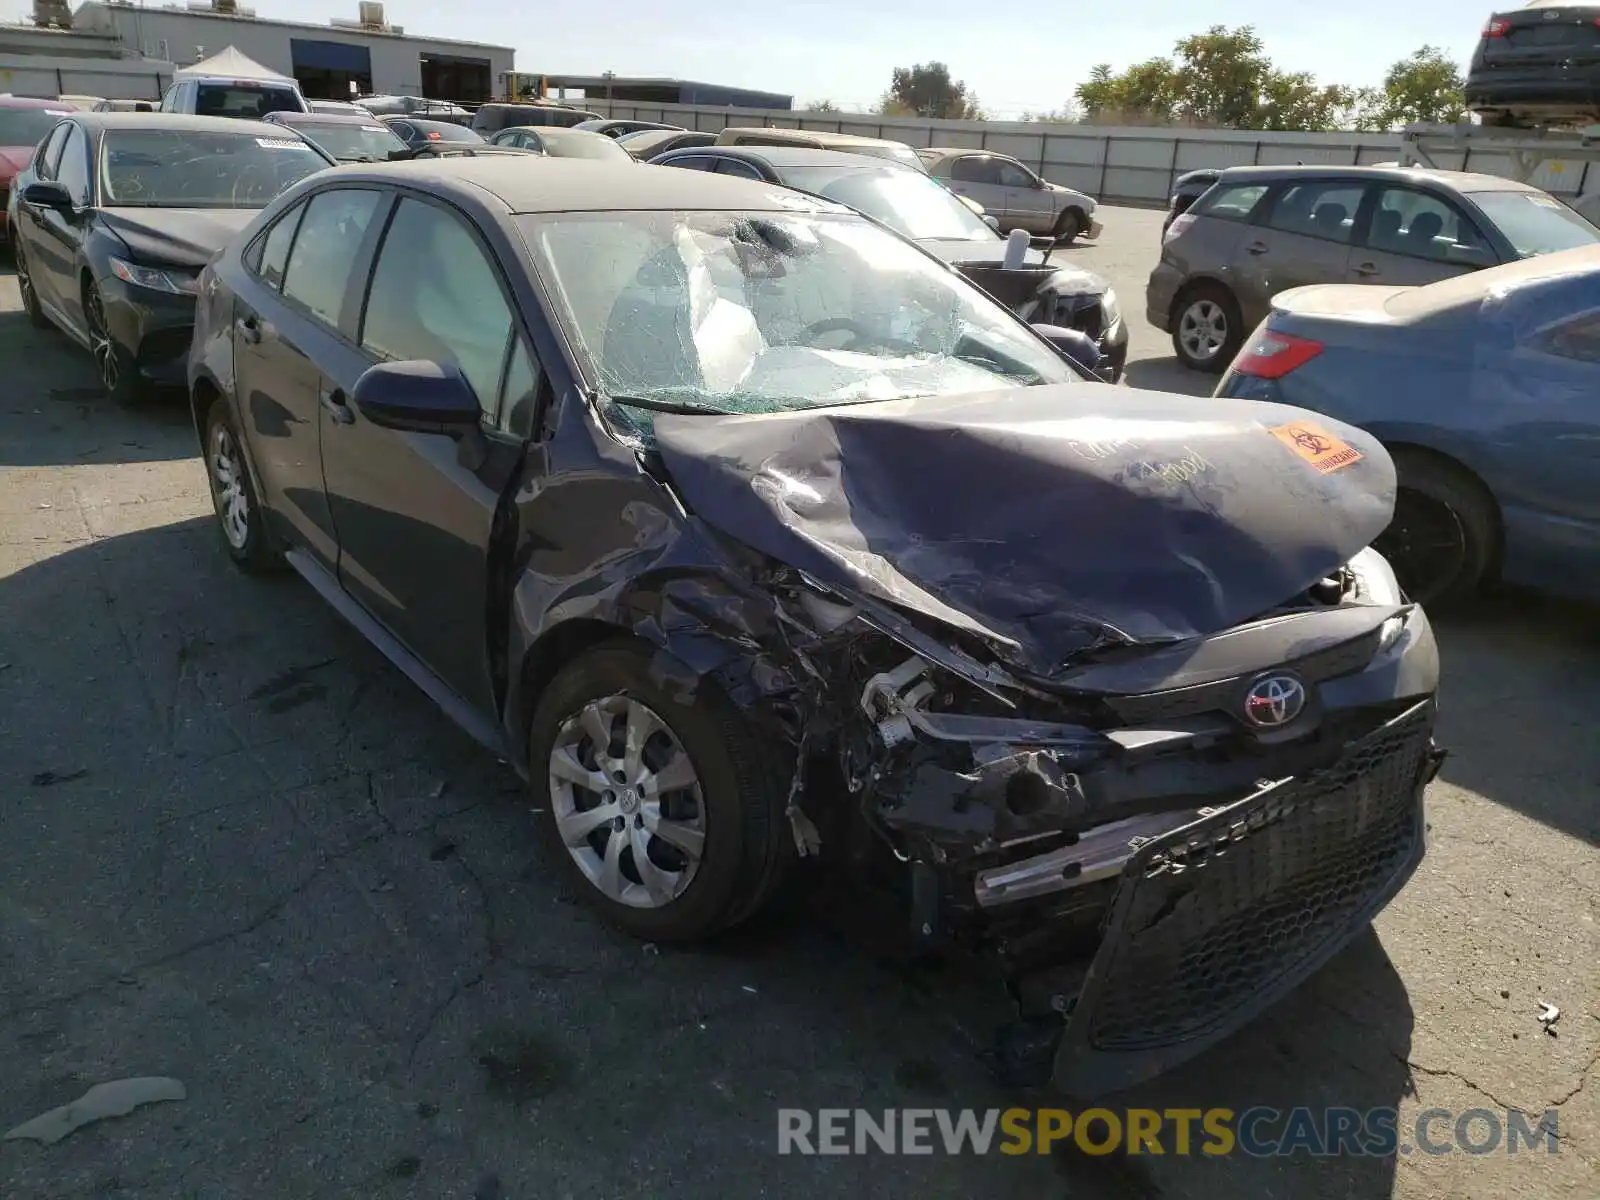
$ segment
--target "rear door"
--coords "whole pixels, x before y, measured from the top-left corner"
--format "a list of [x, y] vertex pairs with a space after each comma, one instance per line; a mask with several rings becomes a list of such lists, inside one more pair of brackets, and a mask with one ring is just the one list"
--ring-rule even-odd
[[1253, 327], [1267, 316], [1274, 296], [1291, 288], [1314, 284], [1341, 283], [1346, 280], [1357, 219], [1369, 189], [1365, 183], [1334, 179], [1291, 183], [1274, 188], [1263, 213], [1238, 246], [1232, 263], [1245, 327]]
[[[339, 546], [338, 576], [345, 590], [469, 704], [484, 714], [497, 711], [487, 650], [489, 540], [504, 483], [526, 440], [528, 406], [518, 401], [539, 373], [501, 269], [480, 233], [460, 212], [442, 202], [406, 194], [395, 207], [377, 250], [360, 313], [357, 338], [327, 381], [336, 402], [322, 413], [322, 466]], [[455, 364], [478, 396], [483, 415], [479, 435], [462, 438], [390, 430], [370, 423], [350, 400], [358, 378], [374, 362], [413, 360]]]
[[1402, 186], [1381, 186], [1362, 240], [1350, 257], [1349, 282], [1392, 285], [1427, 285], [1496, 262], [1496, 256], [1484, 234], [1459, 205], [1433, 192]]
[[389, 199], [384, 192], [354, 187], [324, 189], [283, 215], [245, 255], [246, 270], [252, 270], [252, 286], [235, 296], [235, 393], [255, 456], [255, 469], [279, 535], [310, 552], [331, 574], [337, 565], [337, 543], [324, 487], [320, 450], [321, 408], [337, 399], [328, 375], [356, 353], [350, 333], [354, 323], [346, 301], [353, 271], [376, 234]]

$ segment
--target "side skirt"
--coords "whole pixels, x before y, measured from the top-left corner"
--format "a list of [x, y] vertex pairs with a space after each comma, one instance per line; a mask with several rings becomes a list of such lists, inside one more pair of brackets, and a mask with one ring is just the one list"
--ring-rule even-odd
[[336, 579], [319, 563], [302, 550], [292, 549], [284, 552], [284, 558], [327, 602], [435, 703], [450, 719], [476, 741], [525, 776], [525, 769], [518, 764], [498, 723], [486, 720], [439, 677], [343, 590]]

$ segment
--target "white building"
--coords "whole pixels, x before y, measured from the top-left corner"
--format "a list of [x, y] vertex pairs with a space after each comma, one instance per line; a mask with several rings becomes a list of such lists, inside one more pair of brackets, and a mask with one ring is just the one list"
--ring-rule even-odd
[[185, 66], [232, 46], [256, 62], [297, 79], [308, 97], [347, 100], [354, 93], [415, 95], [473, 103], [492, 99], [505, 74], [514, 68], [513, 48], [436, 38], [415, 37], [385, 22], [381, 3], [357, 3], [357, 20], [331, 19], [328, 25], [266, 19], [233, 0], [198, 0], [159, 7], [135, 5], [124, 0], [89, 0], [72, 13], [73, 32], [113, 37], [129, 54]]

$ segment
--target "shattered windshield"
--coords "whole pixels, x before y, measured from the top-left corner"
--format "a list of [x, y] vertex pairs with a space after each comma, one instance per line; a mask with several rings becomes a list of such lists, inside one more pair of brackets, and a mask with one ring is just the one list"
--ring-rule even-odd
[[855, 215], [790, 212], [601, 212], [526, 215], [517, 219], [590, 378], [615, 404], [627, 407], [620, 419], [648, 437], [651, 408], [716, 413], [767, 413], [848, 403], [974, 392], [1079, 380], [1060, 357], [978, 289], [900, 238]]
[[999, 237], [967, 204], [929, 175], [898, 169], [840, 170], [836, 167], [784, 167], [783, 183], [849, 205], [914, 240], [956, 240], [993, 242]]

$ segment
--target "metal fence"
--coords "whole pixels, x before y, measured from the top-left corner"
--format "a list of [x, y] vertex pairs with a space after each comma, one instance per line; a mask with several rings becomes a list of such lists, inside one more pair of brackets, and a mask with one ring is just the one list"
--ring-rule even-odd
[[917, 146], [957, 146], [991, 150], [1023, 160], [1047, 180], [1082, 190], [1107, 202], [1164, 205], [1174, 179], [1188, 170], [1246, 165], [1364, 165], [1396, 160], [1400, 150], [1396, 134], [1333, 134], [1254, 132], [1050, 125], [1041, 123], [961, 121], [656, 104], [585, 99], [580, 106], [615, 117], [659, 121], [708, 132], [741, 125], [813, 129], [891, 139]]

